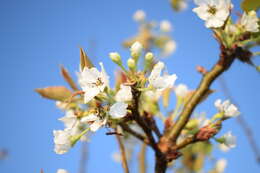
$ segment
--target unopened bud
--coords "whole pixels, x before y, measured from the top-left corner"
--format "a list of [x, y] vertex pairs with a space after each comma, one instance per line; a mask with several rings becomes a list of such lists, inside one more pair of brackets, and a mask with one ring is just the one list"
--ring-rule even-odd
[[257, 66], [256, 69], [259, 73], [260, 71], [260, 66]]
[[118, 64], [119, 63], [121, 63], [121, 56], [116, 52], [111, 52], [109, 55], [112, 61]]
[[204, 75], [208, 72], [207, 71], [203, 66], [197, 66], [196, 68], [198, 72]]
[[151, 61], [154, 57], [153, 53], [149, 52], [147, 54], [146, 52], [145, 59], [147, 61]]
[[135, 69], [135, 64], [136, 66], [135, 61], [135, 60], [131, 58], [129, 58], [127, 62], [127, 64], [130, 70], [131, 68], [131, 70]]
[[133, 18], [134, 20], [138, 22], [143, 22], [145, 19], [146, 15], [144, 11], [142, 10], [138, 10], [134, 13]]
[[161, 20], [160, 26], [160, 30], [164, 32], [170, 32], [172, 28], [171, 23], [167, 20], [163, 20], [162, 22]]
[[130, 49], [131, 53], [131, 56], [135, 58], [138, 58], [139, 57], [141, 53], [143, 48], [142, 44], [137, 41], [136, 43], [135, 41], [134, 45], [133, 43]]

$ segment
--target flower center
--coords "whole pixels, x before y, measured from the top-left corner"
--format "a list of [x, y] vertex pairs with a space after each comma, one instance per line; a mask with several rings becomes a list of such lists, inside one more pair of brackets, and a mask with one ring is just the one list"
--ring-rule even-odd
[[216, 7], [214, 6], [209, 6], [209, 8], [207, 12], [213, 15], [215, 15], [217, 11]]
[[100, 86], [104, 84], [101, 79], [102, 78], [98, 78], [95, 84], [96, 86]]

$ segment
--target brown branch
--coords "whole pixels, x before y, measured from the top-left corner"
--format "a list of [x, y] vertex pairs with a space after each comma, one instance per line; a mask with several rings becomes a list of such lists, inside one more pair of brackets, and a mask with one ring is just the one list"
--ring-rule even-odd
[[133, 117], [137, 124], [142, 128], [146, 135], [149, 140], [149, 142], [151, 146], [154, 150], [156, 153], [160, 152], [160, 151], [154, 138], [151, 130], [144, 120], [141, 116], [139, 112], [139, 103], [140, 91], [136, 90], [135, 86], [132, 86], [133, 102], [133, 110], [132, 108]]
[[80, 163], [79, 168], [79, 173], [86, 173], [87, 154], [87, 142], [82, 142], [81, 149]]
[[154, 115], [149, 114], [148, 112], [144, 112], [144, 121], [148, 124], [149, 124], [151, 130], [155, 133], [159, 140], [162, 136], [162, 135], [159, 129], [153, 116]]
[[139, 173], [146, 173], [146, 166], [147, 168], [146, 161], [146, 150], [147, 146], [144, 142], [142, 145], [141, 143], [141, 149], [138, 156], [139, 164]]
[[169, 133], [166, 134], [166, 137], [173, 141], [174, 145], [175, 144], [178, 137], [183, 129], [187, 123], [193, 111], [199, 103], [200, 101], [205, 95], [209, 90], [211, 85], [224, 71], [228, 69], [233, 62], [235, 58], [236, 54], [236, 49], [226, 49], [222, 47], [221, 48], [221, 53], [219, 62], [208, 72], [204, 75], [198, 87], [193, 95], [185, 105], [184, 108], [177, 121]]
[[[253, 135], [253, 133], [250, 127], [247, 123], [245, 119], [244, 119], [242, 115], [239, 115], [236, 119], [238, 123], [244, 132], [246, 137], [248, 138], [249, 144], [251, 147], [255, 156], [257, 162], [260, 164], [260, 151], [258, 146]], [[224, 94], [227, 98], [231, 100], [231, 102], [235, 104], [237, 107], [241, 107], [239, 105], [231, 94], [231, 93], [228, 87], [224, 78], [225, 77], [221, 77], [220, 79], [219, 77], [219, 83], [222, 90]]]
[[122, 138], [118, 135], [115, 135], [119, 145], [121, 156], [122, 166], [124, 170], [124, 173], [129, 173], [129, 171], [128, 167], [126, 154], [123, 142], [121, 139]]
[[150, 145], [149, 142], [149, 140], [147, 138], [133, 130], [126, 124], [122, 123], [119, 123], [120, 127], [125, 131], [132, 135], [143, 142], [148, 145]]

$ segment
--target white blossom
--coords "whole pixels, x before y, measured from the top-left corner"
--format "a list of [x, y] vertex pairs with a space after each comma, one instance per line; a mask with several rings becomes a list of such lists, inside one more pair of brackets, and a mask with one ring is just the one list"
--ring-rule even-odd
[[176, 42], [174, 40], [170, 40], [166, 42], [162, 49], [162, 56], [164, 56], [165, 57], [171, 55], [174, 51], [175, 53], [176, 47]]
[[250, 13], [249, 11], [247, 15], [246, 12], [244, 12], [240, 22], [242, 26], [246, 31], [251, 32], [257, 32], [259, 31], [259, 27], [258, 22], [259, 21], [257, 15], [255, 11], [250, 11]]
[[139, 56], [141, 54], [143, 47], [141, 43], [137, 41], [133, 43], [130, 49], [132, 57], [133, 56]]
[[130, 101], [132, 100], [132, 96], [131, 87], [129, 86], [127, 86], [123, 84], [121, 84], [120, 87], [120, 89], [115, 96], [115, 100], [118, 102], [123, 102]]
[[218, 147], [221, 151], [226, 152], [230, 150], [229, 146], [228, 148], [224, 143], [222, 143], [218, 145]]
[[183, 1], [180, 1], [178, 5], [178, 9], [179, 11], [183, 11], [183, 10], [187, 9], [188, 5], [186, 1], [182, 0]]
[[129, 106], [125, 103], [121, 102], [117, 102], [111, 106], [110, 109], [109, 113], [112, 117], [113, 118], [117, 119], [118, 118], [124, 118], [122, 117], [126, 116], [127, 112], [127, 107]]
[[141, 22], [145, 20], [146, 15], [144, 11], [142, 10], [138, 10], [134, 13], [133, 18], [134, 20], [138, 22]]
[[121, 57], [118, 52], [113, 52], [109, 53], [109, 55], [112, 61], [113, 61], [117, 63], [119, 63], [121, 61]]
[[159, 100], [160, 96], [161, 98], [162, 92], [163, 91], [158, 90], [152, 91], [154, 90], [148, 90], [150, 91], [145, 91], [145, 95], [150, 99], [155, 101]]
[[66, 111], [66, 112], [65, 116], [59, 119], [59, 120], [63, 122], [66, 128], [72, 128], [76, 123], [78, 121], [76, 116], [75, 115], [73, 110], [70, 110]]
[[71, 140], [70, 142], [71, 135], [69, 130], [67, 129], [63, 130], [55, 130], [53, 131], [55, 147], [54, 151], [58, 154], [63, 154], [67, 152], [71, 147]]
[[227, 164], [227, 160], [225, 159], [221, 159], [217, 161], [216, 164], [215, 168], [216, 168], [217, 173], [223, 173], [225, 169]]
[[59, 109], [64, 110], [66, 110], [66, 108], [68, 104], [68, 103], [60, 101], [56, 101], [56, 105]]
[[227, 147], [232, 148], [236, 147], [236, 137], [232, 135], [232, 134], [230, 131], [228, 132], [227, 133], [223, 135], [221, 139], [222, 139], [224, 140], [223, 145], [224, 143]]
[[234, 24], [227, 24], [225, 28], [226, 32], [231, 35], [236, 34], [239, 32], [239, 31], [238, 27]]
[[160, 30], [164, 32], [170, 32], [172, 29], [171, 23], [167, 20], [164, 20], [160, 22]]
[[68, 173], [68, 171], [64, 169], [59, 169], [58, 168], [57, 173]]
[[175, 90], [175, 93], [178, 97], [185, 98], [189, 92], [188, 87], [184, 84], [179, 84], [179, 86], [178, 84], [174, 90]]
[[105, 71], [102, 63], [100, 63], [101, 68], [101, 72], [99, 72], [96, 68], [92, 67], [92, 68], [85, 67], [82, 72], [78, 73], [79, 83], [85, 93], [84, 94], [84, 102], [87, 103], [100, 93], [104, 91], [105, 87], [108, 87], [109, 83], [109, 78]]
[[227, 100], [222, 103], [221, 104], [221, 100], [219, 99], [215, 101], [215, 106], [219, 111], [219, 112], [223, 113], [225, 117], [235, 117], [239, 115], [241, 113], [238, 110], [238, 109], [235, 105], [231, 104], [229, 100]]
[[153, 69], [148, 79], [150, 84], [151, 85], [156, 89], [162, 91], [167, 88], [171, 88], [174, 84], [174, 83], [177, 78], [177, 76], [175, 74], [171, 75], [163, 74], [165, 75], [161, 76], [161, 72], [164, 67], [164, 63], [162, 62], [158, 62], [153, 68]]
[[105, 118], [106, 119], [102, 119], [95, 114], [90, 114], [90, 115], [83, 117], [81, 120], [82, 123], [88, 123], [89, 125], [89, 127], [92, 132], [95, 132], [96, 131], [107, 123], [107, 119]]
[[193, 9], [193, 11], [203, 20], [205, 20], [205, 26], [208, 28], [217, 28], [223, 26], [223, 25], [227, 19], [230, 13], [230, 11], [233, 5], [231, 4], [230, 0], [194, 0], [195, 4], [196, 4], [199, 6]]

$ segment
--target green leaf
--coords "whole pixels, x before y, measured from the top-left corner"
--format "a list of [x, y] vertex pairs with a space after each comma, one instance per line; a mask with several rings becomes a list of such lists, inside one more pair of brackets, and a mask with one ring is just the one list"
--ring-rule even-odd
[[243, 0], [242, 4], [241, 2], [241, 7], [243, 10], [247, 12], [253, 10], [257, 11], [260, 7], [260, 0]]
[[38, 88], [34, 90], [42, 96], [42, 97], [53, 100], [60, 101], [65, 101], [71, 97], [72, 96], [72, 92], [70, 90], [63, 86], [52, 86], [54, 87]]

